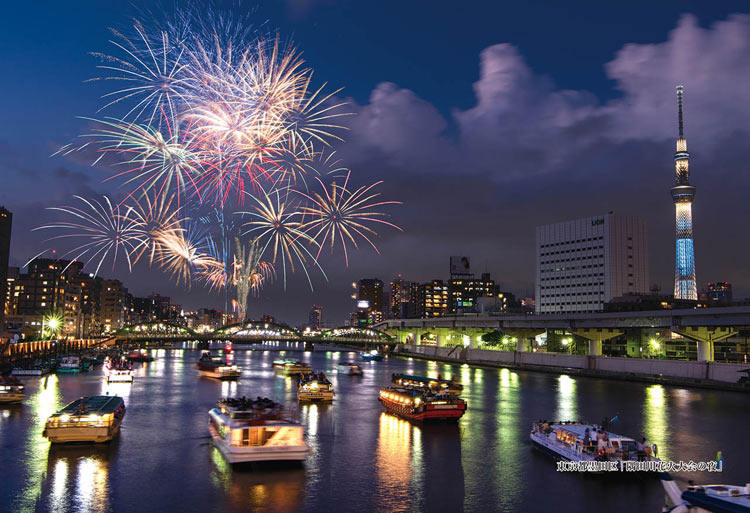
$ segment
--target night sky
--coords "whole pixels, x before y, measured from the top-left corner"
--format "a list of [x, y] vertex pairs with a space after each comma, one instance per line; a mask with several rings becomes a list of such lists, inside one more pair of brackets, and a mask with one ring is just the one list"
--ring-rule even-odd
[[[746, 2], [507, 2], [460, 2], [291, 0], [202, 4], [237, 11], [253, 10], [258, 23], [295, 42], [315, 72], [314, 79], [349, 99], [346, 141], [335, 145], [357, 186], [383, 179], [384, 197], [405, 203], [388, 211], [404, 233], [383, 227], [377, 242], [381, 255], [362, 244], [345, 267], [342, 255], [322, 252], [328, 283], [317, 273], [312, 293], [302, 275], [290, 280], [286, 292], [278, 281], [249, 303], [250, 317], [268, 313], [293, 324], [305, 322], [311, 303], [323, 305], [325, 323], [342, 324], [351, 307], [351, 281], [372, 276], [388, 282], [398, 273], [415, 282], [448, 277], [448, 255], [470, 255], [475, 272], [489, 271], [503, 287], [521, 296], [531, 295], [534, 284], [534, 226], [612, 211], [644, 217], [648, 222], [651, 281], [671, 293], [674, 273], [674, 209], [669, 190], [673, 183], [674, 140], [677, 134], [675, 84], [685, 85], [685, 130], [691, 158], [691, 182], [698, 188], [693, 212], [698, 283], [729, 280], [738, 299], [750, 296], [747, 192], [750, 184], [746, 151], [750, 129], [750, 11]], [[0, 30], [2, 81], [0, 141], [0, 203], [14, 213], [11, 265], [18, 265], [48, 246], [46, 234], [30, 230], [54, 218], [45, 208], [72, 203], [72, 195], [118, 194], [105, 169], [88, 165], [80, 158], [50, 157], [61, 145], [71, 142], [86, 126], [77, 116], [94, 116], [109, 85], [85, 80], [98, 75], [91, 52], [110, 51], [108, 27], [128, 28], [131, 18], [155, 9], [150, 2], [14, 2], [4, 6]], [[222, 299], [196, 286], [189, 291], [171, 284], [161, 272], [140, 265], [132, 272], [108, 266], [100, 274], [121, 279], [135, 296], [156, 292], [173, 297], [187, 308], [222, 305]], [[163, 11], [174, 7], [163, 1]]]

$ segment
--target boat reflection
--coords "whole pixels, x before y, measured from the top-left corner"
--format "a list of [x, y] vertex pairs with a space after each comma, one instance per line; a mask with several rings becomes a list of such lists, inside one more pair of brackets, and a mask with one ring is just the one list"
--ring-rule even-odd
[[116, 439], [107, 444], [85, 444], [81, 445], [59, 444], [50, 444], [47, 460], [47, 471], [42, 483], [42, 495], [47, 501], [45, 510], [57, 512], [81, 511], [100, 513], [111, 511], [109, 469], [118, 452], [119, 441]]
[[381, 511], [444, 511], [463, 512], [464, 488], [459, 426], [454, 423], [417, 425], [383, 411], [379, 418], [379, 432], [376, 455], [376, 494]]
[[248, 471], [233, 470], [216, 447], [211, 447], [211, 458], [213, 463], [212, 474], [212, 480], [215, 486], [221, 490], [226, 502], [221, 510], [228, 512], [238, 512], [272, 511], [280, 513], [288, 513], [300, 511], [302, 504], [306, 482], [304, 467], [290, 468], [289, 466], [257, 465]]

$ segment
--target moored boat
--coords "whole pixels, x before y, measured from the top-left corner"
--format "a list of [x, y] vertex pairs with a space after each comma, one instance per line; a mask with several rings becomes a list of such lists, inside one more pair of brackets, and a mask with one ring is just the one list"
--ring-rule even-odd
[[333, 401], [335, 395], [332, 383], [329, 381], [324, 372], [311, 372], [298, 375], [297, 396], [299, 401]]
[[394, 373], [392, 376], [392, 382], [395, 386], [419, 389], [426, 389], [436, 393], [447, 393], [453, 395], [460, 395], [463, 390], [463, 386], [455, 380], [448, 380], [440, 378], [431, 378], [422, 376]]
[[339, 374], [354, 375], [363, 375], [363, 371], [361, 366], [353, 363], [347, 362], [342, 362], [337, 365], [337, 370]]
[[134, 350], [127, 354], [127, 360], [138, 362], [151, 362], [155, 359], [145, 350], [141, 349], [139, 350]]
[[230, 464], [253, 462], [288, 461], [304, 461], [310, 450], [303, 437], [304, 433], [302, 426], [284, 412], [283, 406], [269, 399], [247, 399], [243, 397], [221, 399], [216, 408], [209, 411], [209, 429], [213, 442]]
[[0, 404], [12, 404], [21, 403], [25, 397], [24, 386], [22, 382], [13, 376], [0, 376]]
[[61, 360], [57, 369], [56, 370], [57, 373], [64, 373], [77, 374], [83, 372], [87, 369], [86, 365], [82, 362], [78, 356], [64, 356]]
[[449, 394], [436, 394], [429, 391], [418, 390], [413, 388], [406, 388], [389, 387], [380, 389], [379, 400], [388, 411], [397, 415], [411, 420], [422, 421], [457, 420], [465, 413], [467, 405], [464, 400]]
[[312, 372], [311, 366], [303, 362], [296, 360], [282, 359], [273, 361], [272, 365], [274, 369], [281, 371], [288, 375], [294, 375]]
[[377, 350], [371, 350], [373, 351], [366, 352], [362, 352], [360, 353], [360, 357], [365, 361], [382, 361], [384, 357], [381, 353], [380, 355]]
[[236, 365], [229, 365], [225, 363], [219, 358], [212, 357], [209, 351], [204, 351], [201, 357], [194, 367], [198, 370], [200, 376], [223, 380], [231, 379], [235, 379], [241, 376], [241, 372]]
[[625, 462], [652, 461], [659, 461], [655, 454], [659, 449], [655, 447], [643, 446], [631, 438], [604, 430], [600, 426], [579, 422], [554, 422], [538, 421], [533, 424], [530, 438], [536, 447], [560, 460], [576, 462], [614, 462], [617, 469]]
[[125, 414], [125, 404], [123, 398], [116, 396], [90, 396], [81, 398], [72, 402], [47, 419], [43, 435], [53, 443], [84, 442], [92, 442], [97, 443], [110, 441], [118, 432]]
[[27, 367], [17, 367], [13, 368], [12, 373], [15, 376], [43, 376], [49, 374], [53, 367], [49, 364], [42, 363], [38, 363]]

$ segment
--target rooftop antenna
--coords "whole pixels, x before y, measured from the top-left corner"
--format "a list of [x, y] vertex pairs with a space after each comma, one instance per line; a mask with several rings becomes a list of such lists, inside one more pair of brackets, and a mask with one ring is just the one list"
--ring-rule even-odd
[[678, 118], [679, 134], [679, 138], [684, 138], [683, 121], [683, 100], [682, 102], [683, 94], [683, 86], [681, 85], [676, 86], [677, 91], [678, 105]]

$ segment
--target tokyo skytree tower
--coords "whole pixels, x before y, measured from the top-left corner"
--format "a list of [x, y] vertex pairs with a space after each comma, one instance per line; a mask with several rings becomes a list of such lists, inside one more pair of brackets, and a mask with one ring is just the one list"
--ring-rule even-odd
[[677, 86], [679, 136], [676, 142], [675, 163], [675, 186], [671, 188], [671, 194], [676, 208], [676, 257], [674, 298], [679, 299], [697, 300], [697, 292], [694, 250], [692, 213], [692, 203], [697, 189], [689, 183], [689, 157], [683, 127], [683, 86]]

